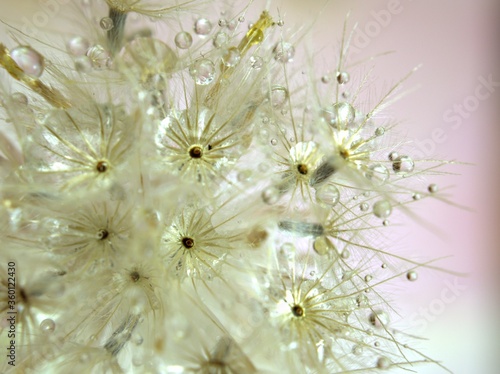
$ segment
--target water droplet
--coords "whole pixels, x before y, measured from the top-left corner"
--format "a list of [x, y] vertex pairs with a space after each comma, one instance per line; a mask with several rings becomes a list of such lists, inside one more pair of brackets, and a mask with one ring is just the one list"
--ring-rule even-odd
[[438, 191], [438, 186], [435, 184], [433, 183], [428, 186], [428, 190], [430, 193], [434, 193]]
[[329, 83], [329, 77], [327, 75], [323, 75], [321, 79], [322, 83], [326, 83], [325, 84]]
[[250, 63], [252, 68], [257, 70], [261, 69], [263, 65], [263, 61], [262, 57], [258, 56], [251, 56], [250, 59]]
[[177, 47], [181, 49], [186, 49], [190, 48], [193, 42], [193, 39], [190, 33], [185, 31], [180, 31], [182, 32], [177, 33], [175, 37], [174, 41]]
[[352, 352], [354, 355], [358, 356], [362, 354], [364, 349], [363, 348], [362, 346], [358, 345], [357, 345], [353, 347]]
[[237, 65], [241, 59], [241, 55], [239, 51], [236, 47], [232, 47], [228, 49], [227, 50], [222, 57], [223, 62], [225, 66], [229, 67], [233, 67]]
[[15, 92], [11, 95], [11, 99], [17, 103], [24, 105], [27, 105], [29, 101], [28, 102], [28, 97], [24, 94], [19, 92]]
[[280, 27], [284, 26], [284, 20], [280, 19], [279, 21], [278, 19], [277, 25]]
[[344, 259], [348, 259], [350, 257], [350, 253], [349, 250], [345, 249], [344, 249], [341, 254], [341, 257]]
[[213, 40], [213, 45], [218, 48], [220, 48], [228, 44], [229, 38], [229, 37], [226, 32], [220, 31], [215, 35], [215, 36]]
[[114, 23], [112, 19], [108, 17], [104, 17], [100, 20], [99, 24], [102, 29], [107, 31], [112, 29], [114, 27]]
[[278, 143], [277, 139], [274, 138], [270, 140], [271, 144], [271, 145], [276, 146]]
[[70, 39], [67, 44], [67, 48], [70, 54], [74, 56], [81, 56], [85, 55], [90, 46], [90, 45], [89, 41], [85, 38], [81, 36], [77, 36]]
[[421, 196], [419, 193], [413, 193], [412, 197], [414, 201], [420, 200]]
[[412, 172], [414, 169], [414, 161], [408, 156], [399, 156], [393, 160], [393, 170], [397, 173], [405, 174], [408, 173]]
[[388, 179], [390, 174], [389, 171], [384, 165], [380, 164], [376, 164], [369, 166], [367, 171], [365, 173], [365, 177], [373, 183], [374, 185], [379, 186], [383, 185]]
[[360, 206], [360, 210], [363, 211], [367, 211], [369, 208], [369, 204], [365, 202], [363, 203], [361, 203]]
[[374, 278], [370, 275], [366, 275], [364, 278], [365, 282], [369, 282]]
[[51, 319], [44, 319], [40, 324], [40, 329], [43, 333], [48, 334], [49, 334], [55, 331], [56, 326], [55, 322]]
[[335, 248], [332, 242], [325, 236], [319, 236], [314, 240], [313, 245], [313, 249], [316, 250], [314, 251], [320, 255], [324, 255], [330, 251], [335, 249]]
[[375, 131], [375, 135], [377, 136], [381, 136], [385, 134], [385, 128], [383, 127], [378, 127]]
[[330, 108], [323, 111], [323, 117], [328, 124], [333, 127], [338, 129], [343, 128], [347, 128], [347, 126], [353, 123], [355, 118], [355, 109], [348, 103], [344, 102], [340, 102], [332, 105]]
[[316, 189], [316, 201], [330, 206], [335, 206], [339, 202], [340, 198], [340, 193], [338, 189], [335, 185], [330, 184], [326, 184], [321, 186]]
[[373, 204], [373, 213], [376, 217], [381, 218], [385, 218], [389, 217], [392, 211], [392, 207], [388, 200], [380, 200]]
[[375, 327], [380, 328], [386, 326], [389, 322], [389, 317], [387, 313], [383, 311], [375, 311], [369, 314], [369, 323]]
[[382, 263], [381, 266], [382, 269], [386, 269], [387, 268], [387, 264], [386, 263]]
[[215, 76], [215, 66], [212, 61], [203, 58], [194, 62], [191, 66], [189, 70], [191, 75], [195, 81], [196, 85], [208, 85], [214, 80]]
[[14, 48], [10, 52], [10, 56], [16, 63], [22, 71], [26, 74], [36, 78], [40, 77], [44, 71], [45, 65], [43, 56], [29, 46], [22, 46]]
[[388, 358], [384, 357], [380, 357], [377, 361], [377, 368], [382, 369], [386, 369], [390, 367], [391, 365], [390, 361]]
[[272, 205], [278, 202], [280, 195], [278, 188], [274, 187], [275, 186], [271, 186], [267, 188], [262, 192], [262, 198], [265, 203], [269, 205]]
[[272, 106], [276, 109], [282, 108], [285, 104], [287, 101], [289, 96], [288, 91], [285, 87], [279, 86], [273, 86], [271, 90], [271, 100]]
[[202, 36], [208, 35], [212, 29], [212, 25], [210, 21], [208, 19], [204, 18], [200, 18], [195, 22], [194, 29], [195, 33]]
[[273, 50], [273, 54], [276, 61], [283, 63], [287, 63], [293, 60], [295, 53], [295, 49], [292, 44], [282, 41], [281, 42], [277, 43]]
[[337, 75], [337, 82], [340, 84], [345, 84], [349, 82], [350, 77], [348, 73], [346, 72], [338, 72]]
[[90, 60], [92, 65], [95, 69], [102, 69], [106, 68], [109, 62], [110, 58], [110, 56], [108, 52], [100, 45], [95, 45], [90, 48], [87, 52], [87, 56]]
[[238, 23], [239, 22], [241, 23], [245, 21], [245, 17], [244, 16], [240, 16], [238, 19]]
[[388, 159], [391, 161], [395, 161], [399, 156], [399, 154], [398, 153], [393, 151], [394, 152], [392, 152], [388, 155]]
[[218, 25], [221, 27], [226, 27], [227, 25], [228, 24], [226, 19], [222, 18], [220, 20], [219, 18]]
[[408, 271], [406, 275], [407, 279], [410, 281], [416, 281], [418, 278], [418, 273], [415, 271]]
[[76, 70], [81, 73], [88, 72], [92, 69], [92, 63], [88, 56], [81, 56], [77, 58], [76, 58], [74, 63], [75, 67], [75, 71]]

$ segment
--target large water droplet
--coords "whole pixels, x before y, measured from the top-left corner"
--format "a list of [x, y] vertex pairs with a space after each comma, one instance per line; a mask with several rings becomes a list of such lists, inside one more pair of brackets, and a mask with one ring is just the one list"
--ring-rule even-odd
[[215, 36], [213, 40], [213, 45], [218, 48], [222, 47], [228, 44], [229, 40], [229, 38], [228, 34], [223, 31], [219, 31]]
[[87, 55], [91, 62], [93, 67], [96, 69], [103, 69], [107, 67], [110, 60], [110, 56], [108, 52], [100, 45], [94, 45], [96, 46], [92, 46], [87, 52]]
[[212, 29], [212, 25], [210, 21], [205, 18], [201, 18], [196, 21], [194, 26], [194, 30], [196, 34], [204, 36], [209, 34]]
[[272, 205], [278, 202], [280, 195], [279, 190], [276, 186], [271, 186], [267, 188], [262, 192], [262, 198], [265, 203], [269, 205]]
[[101, 19], [99, 24], [102, 29], [106, 31], [110, 30], [114, 27], [114, 23], [112, 19], [109, 17], [104, 17]]
[[349, 103], [343, 102], [339, 102], [334, 104], [328, 109], [324, 110], [322, 114], [326, 122], [331, 126], [338, 129], [345, 129], [354, 122], [355, 118], [355, 110]]
[[417, 272], [412, 270], [413, 271], [408, 271], [406, 275], [407, 279], [410, 281], [416, 281], [418, 278], [418, 274]]
[[376, 327], [380, 328], [386, 326], [389, 322], [389, 317], [387, 313], [383, 311], [373, 311], [369, 316], [369, 320], [370, 324]]
[[313, 244], [313, 248], [317, 254], [318, 253], [320, 255], [324, 255], [328, 253], [330, 251], [335, 249], [335, 247], [331, 241], [325, 236], [319, 236], [314, 240]]
[[233, 67], [237, 65], [241, 59], [241, 55], [239, 51], [236, 47], [231, 47], [226, 51], [222, 57], [223, 62], [225, 66], [229, 67]]
[[271, 90], [271, 101], [272, 105], [275, 109], [279, 109], [283, 107], [288, 99], [289, 96], [288, 91], [285, 87], [279, 86], [273, 86]]
[[367, 171], [365, 173], [366, 178], [371, 181], [374, 185], [379, 186], [383, 185], [388, 179], [389, 177], [389, 171], [384, 165], [380, 164], [376, 164], [369, 166]]
[[67, 44], [67, 48], [70, 54], [74, 56], [81, 56], [85, 55], [90, 46], [90, 45], [89, 41], [85, 38], [81, 36], [77, 36], [70, 39]]
[[393, 170], [397, 173], [405, 174], [407, 173], [411, 173], [414, 169], [414, 161], [408, 156], [399, 156], [393, 160]]
[[338, 189], [335, 185], [331, 184], [325, 184], [316, 189], [316, 200], [321, 203], [331, 206], [335, 206], [339, 201], [340, 197], [340, 193]]
[[389, 359], [385, 357], [380, 357], [377, 361], [377, 368], [382, 369], [388, 369], [391, 365], [391, 363]]
[[194, 80], [197, 85], [206, 85], [211, 84], [215, 77], [215, 66], [212, 61], [207, 59], [203, 58], [194, 62], [191, 66], [189, 70], [190, 74]]
[[373, 213], [376, 217], [381, 218], [386, 218], [390, 215], [392, 211], [392, 207], [390, 203], [386, 200], [381, 200], [374, 203], [373, 208]]
[[295, 53], [295, 49], [292, 44], [282, 41], [281, 42], [277, 43], [273, 50], [273, 54], [276, 61], [283, 63], [287, 63], [293, 60]]
[[10, 51], [10, 56], [16, 63], [23, 72], [33, 77], [37, 78], [41, 76], [43, 72], [45, 67], [44, 60], [43, 56], [29, 46], [21, 46], [15, 48]]
[[174, 41], [177, 47], [181, 49], [186, 49], [190, 48], [193, 42], [193, 38], [192, 38], [191, 34], [185, 31], [182, 31], [176, 34]]
[[56, 326], [55, 322], [51, 319], [44, 319], [40, 324], [40, 329], [43, 333], [48, 334], [52, 333], [55, 330]]

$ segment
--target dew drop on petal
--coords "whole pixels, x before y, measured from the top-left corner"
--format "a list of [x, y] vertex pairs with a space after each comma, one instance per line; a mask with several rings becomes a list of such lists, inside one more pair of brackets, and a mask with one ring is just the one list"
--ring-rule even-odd
[[405, 174], [407, 173], [411, 173], [414, 169], [414, 161], [408, 156], [399, 156], [393, 160], [393, 170], [397, 173]]
[[273, 138], [274, 139], [271, 139], [270, 143], [272, 144], [270, 145], [276, 146], [278, 143], [277, 139]]
[[295, 49], [292, 44], [282, 41], [277, 43], [273, 50], [273, 54], [276, 61], [283, 63], [287, 63], [292, 61], [294, 57], [295, 53]]
[[389, 221], [387, 219], [382, 222], [384, 226], [388, 226], [389, 225]]
[[195, 33], [202, 36], [208, 35], [211, 31], [212, 29], [212, 25], [210, 21], [208, 19], [204, 18], [200, 18], [195, 22], [194, 29]]
[[29, 101], [28, 102], [28, 97], [24, 94], [19, 92], [15, 92], [11, 95], [11, 99], [17, 103], [24, 105], [27, 105]]
[[92, 62], [89, 57], [85, 56], [80, 56], [75, 59], [74, 66], [75, 64], [75, 70], [82, 73], [85, 72], [89, 72], [92, 68]]
[[185, 31], [180, 31], [182, 32], [177, 33], [175, 37], [174, 41], [177, 47], [181, 49], [186, 49], [190, 48], [193, 42], [193, 39], [190, 33]]
[[421, 196], [419, 193], [413, 193], [412, 197], [414, 201], [420, 200]]
[[324, 255], [328, 253], [330, 251], [335, 249], [335, 248], [332, 242], [325, 236], [320, 236], [314, 239], [313, 246], [314, 251], [320, 255]]
[[361, 203], [360, 206], [360, 210], [363, 211], [363, 212], [368, 210], [369, 208], [369, 204], [365, 202], [363, 203]]
[[100, 28], [106, 31], [110, 30], [114, 27], [114, 23], [112, 19], [109, 17], [102, 17], [99, 23]]
[[335, 206], [339, 202], [340, 198], [340, 193], [338, 189], [335, 185], [330, 184], [326, 184], [321, 186], [316, 189], [316, 201], [330, 206]]
[[328, 75], [323, 75], [321, 79], [322, 83], [326, 83], [325, 84], [329, 83], [330, 77], [329, 79]]
[[438, 190], [438, 186], [435, 184], [433, 183], [428, 186], [428, 191], [431, 193], [436, 193]]
[[386, 326], [389, 322], [389, 317], [387, 313], [383, 311], [375, 311], [369, 314], [369, 321], [372, 326], [379, 328]]
[[89, 41], [85, 38], [81, 36], [75, 36], [69, 40], [67, 44], [67, 48], [70, 54], [74, 56], [81, 56], [85, 55], [90, 46], [90, 45]]
[[388, 159], [391, 161], [395, 161], [399, 156], [399, 154], [398, 153], [393, 151], [394, 152], [392, 152], [388, 155]]
[[412, 270], [413, 271], [408, 271], [406, 275], [406, 278], [410, 281], [416, 281], [418, 278], [418, 274], [417, 272]]
[[262, 57], [258, 56], [251, 56], [250, 59], [250, 65], [253, 69], [257, 70], [261, 69], [263, 65], [263, 61]]
[[386, 369], [390, 367], [391, 365], [390, 361], [388, 358], [384, 357], [380, 357], [377, 361], [377, 368], [382, 369]]
[[212, 61], [207, 59], [203, 58], [202, 59], [196, 60], [191, 66], [189, 70], [191, 76], [194, 80], [197, 85], [207, 85], [213, 82], [215, 75], [215, 66]]
[[366, 275], [364, 278], [365, 282], [369, 282], [374, 278], [370, 275]]
[[278, 19], [277, 25], [280, 27], [284, 26], [284, 20], [280, 19], [279, 21]]
[[223, 54], [222, 58], [224, 65], [228, 67], [232, 67], [236, 66], [239, 62], [241, 58], [241, 55], [239, 51], [236, 47], [231, 47]]
[[369, 180], [375, 185], [380, 186], [384, 184], [387, 181], [389, 177], [389, 171], [384, 165], [380, 164], [376, 164], [369, 166], [367, 171], [365, 173], [365, 177]]
[[349, 125], [353, 123], [355, 119], [355, 109], [348, 103], [344, 102], [340, 102], [332, 105], [330, 108], [323, 111], [323, 117], [329, 125], [335, 128], [345, 128]]
[[218, 25], [221, 27], [226, 27], [228, 23], [226, 19], [222, 18], [220, 20], [219, 18]]
[[51, 319], [44, 319], [40, 324], [40, 329], [43, 333], [48, 334], [52, 333], [55, 330], [56, 326], [55, 322]]
[[362, 354], [364, 350], [363, 347], [364, 346], [357, 345], [353, 347], [352, 352], [354, 355], [358, 356]]
[[375, 134], [377, 136], [381, 136], [385, 134], [385, 128], [383, 127], [378, 127], [377, 129], [376, 127]]
[[265, 203], [269, 205], [272, 205], [278, 202], [280, 195], [278, 188], [273, 186], [271, 186], [267, 188], [262, 192], [262, 198]]
[[340, 84], [345, 84], [349, 82], [350, 77], [348, 73], [346, 72], [338, 72], [337, 75], [337, 82]]
[[41, 76], [44, 70], [45, 66], [44, 60], [43, 56], [29, 46], [22, 46], [14, 48], [10, 52], [10, 56], [24, 73], [33, 77], [37, 78]]
[[390, 203], [386, 200], [380, 200], [373, 204], [373, 213], [376, 217], [381, 218], [385, 218], [389, 217], [392, 211], [392, 207]]
[[288, 91], [285, 87], [279, 86], [273, 86], [271, 90], [271, 101], [273, 108], [278, 109], [283, 107], [288, 99], [289, 96]]
[[87, 55], [91, 62], [92, 66], [96, 69], [102, 69], [106, 68], [109, 62], [110, 58], [110, 56], [108, 52], [100, 45], [96, 45], [92, 47], [87, 51]]

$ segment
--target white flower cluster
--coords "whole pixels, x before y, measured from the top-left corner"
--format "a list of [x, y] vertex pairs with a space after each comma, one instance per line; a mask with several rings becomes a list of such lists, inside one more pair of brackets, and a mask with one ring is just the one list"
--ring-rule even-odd
[[422, 364], [440, 364], [413, 347], [412, 337], [392, 326], [395, 305], [383, 298], [387, 282], [416, 281], [418, 268], [435, 266], [413, 260], [388, 247], [382, 237], [390, 231], [389, 217], [397, 210], [408, 213], [410, 205], [426, 197], [440, 197], [435, 184], [423, 189], [418, 183], [419, 175], [438, 173], [443, 162], [411, 159], [411, 150], [392, 131], [395, 124], [379, 115], [397, 97], [403, 79], [374, 100], [368, 93], [371, 77], [349, 60], [349, 33], [345, 27], [334, 73], [320, 74], [301, 57], [301, 33], [285, 24], [278, 14], [246, 4], [239, 10], [225, 10], [218, 19], [203, 13], [203, 1], [95, 0], [69, 5], [77, 22], [71, 35], [42, 42], [36, 35], [19, 34], [14, 42], [0, 43], [0, 63], [4, 76], [0, 100], [4, 131], [1, 136], [0, 237], [2, 241], [0, 280], [1, 338], [7, 342], [9, 305], [7, 262], [16, 264], [16, 361], [6, 360], [1, 372], [50, 373], [350, 373], [415, 370]]

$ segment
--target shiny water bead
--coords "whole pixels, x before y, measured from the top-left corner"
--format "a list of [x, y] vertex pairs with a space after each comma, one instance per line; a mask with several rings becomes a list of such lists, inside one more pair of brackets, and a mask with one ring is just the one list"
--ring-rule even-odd
[[380, 186], [384, 184], [388, 179], [390, 174], [389, 171], [384, 165], [380, 164], [375, 164], [369, 166], [367, 171], [365, 173], [365, 177], [369, 180], [374, 184], [378, 186]]
[[375, 131], [375, 135], [377, 136], [381, 136], [385, 134], [385, 128], [383, 127], [378, 127]]
[[330, 79], [328, 75], [323, 75], [321, 79], [322, 83], [326, 83], [325, 84], [329, 83]]
[[272, 205], [278, 202], [280, 195], [278, 188], [273, 186], [270, 186], [263, 191], [261, 196], [264, 203], [269, 204], [267, 205]]
[[90, 45], [89, 41], [85, 38], [81, 36], [75, 36], [68, 41], [67, 46], [68, 52], [74, 56], [81, 56], [85, 55], [90, 46]]
[[284, 20], [280, 19], [279, 21], [278, 19], [277, 25], [280, 27], [284, 26]]
[[276, 44], [273, 50], [273, 54], [276, 61], [283, 63], [287, 63], [292, 61], [294, 57], [295, 53], [295, 49], [292, 44], [282, 41]]
[[413, 193], [412, 197], [414, 201], [420, 200], [421, 196], [419, 193]]
[[274, 139], [271, 139], [270, 143], [272, 144], [270, 145], [276, 146], [278, 143], [277, 139], [273, 138]]
[[346, 72], [338, 72], [336, 77], [339, 84], [344, 84], [348, 83], [350, 79], [350, 75]]
[[194, 62], [191, 66], [189, 70], [190, 74], [194, 80], [197, 85], [207, 85], [213, 82], [215, 78], [216, 70], [215, 66], [212, 61], [207, 59], [203, 58]]
[[193, 42], [193, 39], [190, 33], [185, 31], [180, 31], [182, 32], [177, 33], [175, 37], [174, 41], [177, 47], [181, 49], [186, 49], [190, 48]]
[[369, 321], [372, 326], [379, 328], [381, 328], [385, 326], [389, 323], [389, 317], [387, 313], [383, 311], [373, 311], [369, 316]]
[[27, 105], [29, 102], [28, 97], [24, 94], [19, 92], [15, 92], [11, 95], [11, 99], [17, 103], [24, 105]]
[[360, 206], [360, 210], [363, 211], [363, 212], [368, 210], [369, 208], [369, 204], [364, 202], [365, 203], [361, 203]]
[[95, 45], [90, 48], [87, 52], [87, 56], [90, 60], [93, 68], [98, 69], [103, 69], [107, 67], [110, 59], [110, 55], [109, 54], [101, 45]]
[[109, 17], [104, 17], [100, 20], [99, 24], [102, 29], [106, 31], [110, 30], [114, 27], [114, 23], [112, 19]]
[[410, 281], [416, 281], [418, 278], [418, 274], [417, 272], [412, 270], [413, 271], [408, 271], [406, 275], [406, 278]]
[[88, 72], [92, 69], [92, 62], [89, 57], [85, 56], [80, 56], [75, 59], [74, 63], [75, 67], [76, 70], [81, 73]]
[[388, 369], [391, 365], [391, 363], [389, 359], [385, 357], [380, 357], [377, 361], [377, 368], [382, 369]]
[[271, 90], [271, 102], [273, 107], [277, 109], [282, 108], [286, 103], [288, 99], [289, 95], [288, 91], [285, 87], [281, 86], [273, 86]]
[[405, 174], [407, 173], [411, 173], [414, 169], [414, 161], [408, 156], [399, 156], [393, 160], [393, 170], [397, 173]]
[[392, 211], [392, 207], [388, 200], [380, 200], [373, 204], [373, 213], [376, 217], [381, 218], [386, 218], [390, 215]]
[[40, 324], [40, 330], [45, 334], [49, 334], [55, 331], [56, 326], [55, 322], [51, 319], [44, 319]]
[[344, 249], [341, 254], [341, 258], [346, 259], [348, 259], [349, 258], [351, 254], [349, 250], [348, 249]]
[[330, 251], [335, 249], [335, 247], [331, 241], [325, 236], [318, 236], [320, 237], [316, 237], [313, 243], [313, 247], [314, 251], [320, 255], [324, 255], [328, 253]]
[[382, 269], [386, 269], [387, 268], [387, 264], [386, 263], [382, 263], [381, 266]]
[[387, 220], [385, 220], [382, 222], [384, 226], [388, 226], [389, 225], [389, 221]]
[[227, 33], [223, 31], [219, 31], [215, 36], [213, 40], [213, 45], [218, 48], [222, 47], [228, 44], [229, 40], [229, 37]]
[[263, 61], [262, 57], [258, 56], [251, 56], [250, 59], [250, 65], [253, 69], [257, 70], [261, 69], [263, 65]]
[[437, 185], [433, 183], [428, 186], [428, 190], [430, 193], [434, 193], [438, 191], [438, 187]]
[[370, 275], [366, 275], [364, 278], [365, 282], [369, 282], [374, 278]]
[[36, 51], [32, 48], [28, 46], [20, 46], [11, 50], [10, 53], [11, 58], [12, 58], [23, 72], [28, 75], [36, 78], [40, 77], [44, 71], [45, 65], [43, 56]]
[[227, 20], [223, 18], [221, 18], [220, 20], [219, 18], [218, 25], [221, 27], [226, 27], [228, 24]]
[[238, 22], [243, 23], [245, 21], [245, 17], [244, 16], [241, 16], [238, 18]]
[[241, 58], [241, 55], [239, 50], [235, 47], [231, 47], [223, 54], [222, 58], [224, 65], [228, 67], [232, 67], [236, 66], [239, 62]]
[[398, 153], [393, 151], [394, 152], [392, 152], [388, 155], [388, 159], [391, 161], [395, 161], [399, 156], [399, 154]]
[[352, 348], [352, 353], [357, 356], [362, 355], [364, 350], [362, 345], [357, 345]]
[[328, 123], [333, 127], [338, 128], [345, 128], [349, 125], [353, 123], [355, 119], [355, 110], [349, 103], [343, 102], [334, 103], [329, 112], [330, 116]]
[[335, 185], [331, 184], [325, 184], [316, 189], [316, 201], [330, 206], [335, 206], [339, 202], [340, 198], [340, 193], [338, 189]]
[[210, 21], [208, 19], [204, 18], [200, 18], [195, 22], [194, 29], [195, 33], [202, 36], [208, 35], [211, 31], [212, 29], [212, 25]]

